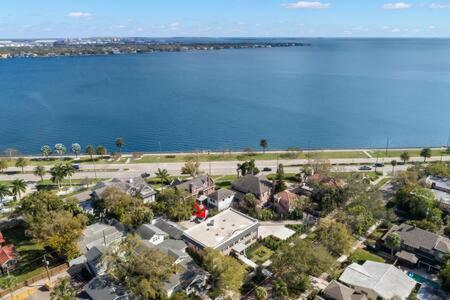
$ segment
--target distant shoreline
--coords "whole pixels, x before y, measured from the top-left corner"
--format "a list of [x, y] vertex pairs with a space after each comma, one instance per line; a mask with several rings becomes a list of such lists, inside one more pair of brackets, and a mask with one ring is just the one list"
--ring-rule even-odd
[[94, 44], [81, 45], [63, 44], [57, 44], [50, 46], [30, 46], [8, 47], [4, 46], [0, 48], [0, 59], [27, 58], [58, 57], [102, 56], [129, 54], [141, 54], [159, 52], [184, 52], [207, 51], [211, 51], [235, 49], [254, 49], [267, 48], [296, 47], [309, 46], [312, 44], [296, 42], [244, 42], [242, 43], [201, 43], [183, 44], [179, 43], [173, 44], [119, 44], [111, 43], [98, 45]]

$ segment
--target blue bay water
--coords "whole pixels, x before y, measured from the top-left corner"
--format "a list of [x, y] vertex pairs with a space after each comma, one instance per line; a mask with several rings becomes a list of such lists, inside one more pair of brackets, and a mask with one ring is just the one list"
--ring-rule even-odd
[[444, 145], [450, 135], [450, 40], [436, 39], [312, 39], [310, 47], [256, 49], [108, 56], [46, 58], [0, 60], [0, 148], [15, 147], [26, 153], [38, 153], [42, 144], [64, 143], [69, 147], [74, 141], [83, 144], [103, 144], [113, 151], [115, 137], [124, 137], [126, 144], [125, 151], [159, 151], [159, 141], [163, 151], [242, 149], [246, 147], [258, 148], [260, 138], [267, 138], [272, 149], [284, 149], [291, 146], [306, 148], [337, 148], [384, 147], [388, 135], [392, 146], [413, 146]]

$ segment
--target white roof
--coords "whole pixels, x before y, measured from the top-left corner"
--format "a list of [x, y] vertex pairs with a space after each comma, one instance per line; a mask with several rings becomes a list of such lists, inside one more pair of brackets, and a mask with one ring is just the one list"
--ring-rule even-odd
[[258, 221], [244, 214], [233, 209], [230, 208], [225, 210], [211, 218], [186, 230], [184, 233], [185, 236], [194, 240], [200, 243], [206, 247], [214, 248], [215, 249], [223, 243], [239, 235], [244, 231], [258, 223]]
[[258, 237], [262, 239], [263, 239], [269, 236], [273, 236], [281, 240], [286, 240], [295, 234], [295, 231], [292, 230], [288, 228], [283, 225], [272, 225], [262, 226], [262, 225], [258, 227]]
[[405, 299], [410, 295], [416, 284], [414, 280], [410, 278], [404, 273], [393, 265], [369, 261], [367, 261], [362, 265], [354, 263], [347, 267], [339, 279], [342, 282], [352, 286], [359, 287], [372, 290], [384, 299], [390, 299], [396, 296], [400, 297], [401, 299]]

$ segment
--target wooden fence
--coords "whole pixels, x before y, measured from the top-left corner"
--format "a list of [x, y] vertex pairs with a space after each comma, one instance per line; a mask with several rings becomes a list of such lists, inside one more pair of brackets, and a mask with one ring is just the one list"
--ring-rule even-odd
[[[3, 297], [21, 288], [32, 285], [32, 284], [37, 282], [48, 277], [47, 271], [45, 271], [41, 273], [34, 276], [27, 280], [26, 281], [15, 284], [13, 288], [2, 290], [0, 292], [0, 297]], [[69, 267], [67, 263], [66, 263], [50, 269], [49, 270], [50, 276], [54, 276], [59, 274], [68, 270]]]

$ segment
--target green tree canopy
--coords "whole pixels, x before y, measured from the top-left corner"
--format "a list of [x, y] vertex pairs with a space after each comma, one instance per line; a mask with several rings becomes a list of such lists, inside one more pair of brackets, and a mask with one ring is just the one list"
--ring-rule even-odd
[[260, 171], [256, 166], [255, 164], [255, 160], [253, 159], [251, 160], [243, 162], [245, 163], [239, 164], [238, 163], [237, 168], [241, 175], [244, 176], [249, 174], [254, 175], [256, 175], [261, 172]]
[[55, 287], [52, 290], [50, 294], [50, 300], [73, 300], [77, 299], [76, 297], [76, 293], [75, 289], [71, 286], [70, 278], [66, 277], [60, 280], [59, 280]]
[[204, 250], [203, 259], [203, 265], [208, 272], [210, 273], [215, 286], [217, 288], [224, 294], [228, 292], [238, 292], [243, 284], [245, 277], [246, 272], [245, 267], [233, 258], [229, 256], [225, 256], [217, 250], [209, 248]]
[[134, 228], [151, 221], [153, 217], [153, 213], [149, 206], [146, 205], [141, 198], [132, 197], [123, 191], [115, 187], [108, 187], [103, 192], [99, 200], [94, 203], [94, 208], [97, 215], [101, 217], [114, 218], [125, 225]]
[[22, 157], [21, 157], [16, 160], [15, 166], [19, 168], [19, 167], [22, 169], [22, 173], [24, 173], [24, 168], [29, 165], [29, 161], [26, 159]]
[[424, 188], [405, 185], [398, 190], [396, 194], [396, 204], [398, 208], [408, 213], [409, 217], [412, 219], [420, 220], [425, 218], [430, 217], [430, 212], [437, 206], [437, 202], [433, 193], [433, 192], [428, 189]]
[[190, 175], [190, 176], [195, 177], [201, 174], [202, 173], [200, 170], [200, 163], [195, 161], [191, 161], [193, 160], [185, 162], [185, 163], [181, 170], [182, 175], [183, 174]]
[[160, 214], [166, 215], [170, 219], [176, 221], [180, 221], [189, 220], [193, 213], [194, 208], [195, 200], [192, 196], [185, 192], [170, 188], [162, 191], [158, 195], [156, 203], [151, 204], [153, 209]]
[[347, 254], [350, 249], [352, 245], [353, 239], [347, 228], [344, 224], [334, 221], [328, 221], [321, 224], [318, 230], [318, 236], [322, 244], [331, 252], [337, 255]]
[[280, 247], [272, 258], [272, 265], [271, 265], [276, 277], [283, 280], [290, 294], [297, 295], [306, 290], [310, 287], [310, 282], [309, 275], [318, 276], [322, 273], [329, 270], [334, 263], [334, 259], [323, 245], [313, 245], [311, 242], [297, 238], [290, 243], [284, 244]]
[[174, 263], [173, 259], [159, 250], [145, 246], [140, 239], [136, 237], [129, 236], [117, 247], [111, 247], [109, 253], [105, 256], [105, 260], [107, 267], [107, 273], [121, 282], [125, 284], [127, 288], [133, 295], [139, 299], [166, 299], [166, 292], [164, 289], [164, 282], [169, 279], [171, 275], [177, 273], [177, 267]]

